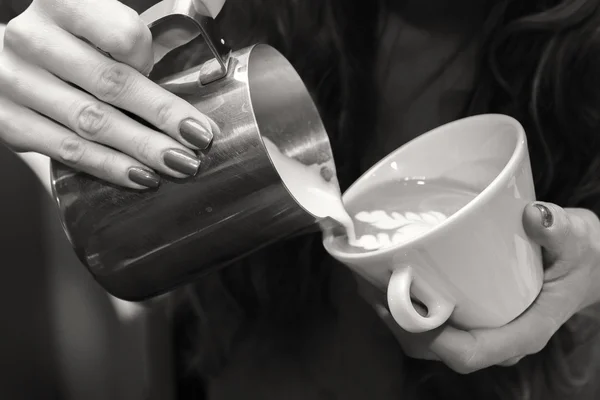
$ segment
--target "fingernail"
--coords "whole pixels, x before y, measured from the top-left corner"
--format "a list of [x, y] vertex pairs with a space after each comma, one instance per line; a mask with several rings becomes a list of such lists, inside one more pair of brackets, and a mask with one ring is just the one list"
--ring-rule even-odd
[[541, 219], [542, 225], [546, 228], [548, 228], [552, 226], [554, 222], [554, 218], [552, 212], [545, 206], [541, 204], [535, 202], [534, 207], [535, 207], [540, 211], [541, 215]]
[[208, 130], [201, 124], [198, 121], [191, 118], [187, 118], [180, 123], [179, 128], [180, 133], [183, 139], [187, 141], [191, 144], [201, 149], [206, 149], [212, 141], [213, 137], [212, 132]]
[[140, 185], [150, 188], [157, 188], [160, 184], [160, 178], [157, 174], [152, 171], [142, 168], [137, 167], [133, 167], [129, 169], [128, 176], [131, 181]]
[[181, 150], [176, 149], [172, 149], [164, 152], [163, 157], [164, 162], [169, 168], [187, 175], [194, 176], [197, 172], [200, 165], [200, 160], [197, 158]]

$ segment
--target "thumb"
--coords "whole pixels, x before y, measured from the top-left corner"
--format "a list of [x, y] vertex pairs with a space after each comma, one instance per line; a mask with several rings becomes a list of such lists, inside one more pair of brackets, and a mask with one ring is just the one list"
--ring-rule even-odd
[[214, 19], [220, 12], [223, 7], [226, 0], [193, 0], [194, 5], [197, 11], [204, 16], [208, 16]]
[[571, 225], [569, 216], [564, 209], [552, 203], [537, 202], [526, 205], [523, 215], [523, 223], [525, 231], [529, 237], [544, 248], [551, 262], [555, 260], [564, 252], [565, 248], [568, 244], [571, 233]]

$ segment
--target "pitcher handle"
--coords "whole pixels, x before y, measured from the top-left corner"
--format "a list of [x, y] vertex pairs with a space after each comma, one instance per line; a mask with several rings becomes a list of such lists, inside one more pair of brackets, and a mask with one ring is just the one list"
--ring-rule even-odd
[[228, 72], [228, 67], [231, 50], [225, 43], [224, 39], [212, 40], [215, 30], [214, 17], [220, 12], [225, 0], [163, 0], [144, 12], [140, 16], [150, 29], [153, 37], [154, 60], [155, 64], [171, 51], [187, 43], [201, 35], [212, 53], [213, 58], [203, 64], [199, 79], [201, 84], [206, 84], [225, 77]]

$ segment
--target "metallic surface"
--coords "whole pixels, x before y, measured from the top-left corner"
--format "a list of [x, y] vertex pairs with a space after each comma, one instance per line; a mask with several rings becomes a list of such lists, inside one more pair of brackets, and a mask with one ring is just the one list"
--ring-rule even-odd
[[169, 52], [201, 35], [214, 58], [205, 63], [199, 80], [203, 85], [226, 76], [231, 50], [222, 39], [214, 41], [215, 33], [213, 20], [209, 17], [202, 15], [196, 8], [192, 0], [163, 0], [146, 11], [140, 16], [152, 31], [155, 50], [155, 63]]
[[[80, 260], [86, 265], [99, 283], [113, 295], [122, 299], [135, 301], [161, 294], [223, 266], [277, 240], [316, 226], [317, 218], [307, 212], [292, 198], [271, 162], [261, 137], [268, 137], [285, 154], [307, 165], [320, 164], [331, 160], [332, 156], [329, 142], [317, 110], [300, 78], [287, 60], [274, 49], [265, 45], [258, 45], [231, 53], [227, 76], [206, 85], [199, 83], [202, 65], [160, 82], [164, 87], [185, 99], [214, 120], [219, 126], [221, 131], [206, 150], [197, 152], [201, 162], [200, 172], [194, 177], [182, 180], [163, 176], [161, 187], [142, 192], [116, 187], [56, 162], [52, 163], [53, 187], [63, 227]], [[323, 221], [324, 226], [335, 227], [333, 221]]]

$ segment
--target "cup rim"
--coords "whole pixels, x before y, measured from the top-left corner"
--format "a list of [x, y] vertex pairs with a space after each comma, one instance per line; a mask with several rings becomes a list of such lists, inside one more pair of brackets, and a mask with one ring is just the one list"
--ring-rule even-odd
[[438, 235], [445, 230], [457, 220], [477, 207], [490, 201], [510, 179], [527, 152], [527, 141], [524, 129], [521, 123], [509, 115], [489, 113], [472, 116], [456, 120], [442, 125], [420, 135], [392, 151], [361, 175], [343, 194], [343, 200], [356, 186], [360, 185], [364, 177], [370, 175], [407, 148], [426, 136], [432, 136], [441, 134], [462, 124], [482, 120], [494, 122], [504, 122], [514, 128], [516, 135], [516, 144], [512, 154], [504, 167], [492, 181], [466, 205], [429, 231], [408, 241], [371, 251], [352, 252], [346, 252], [331, 245], [333, 235], [331, 232], [323, 234], [323, 244], [328, 253], [338, 259], [349, 262], [353, 261], [377, 258], [397, 253], [401, 249], [412, 246], [417, 242], [422, 243]]

